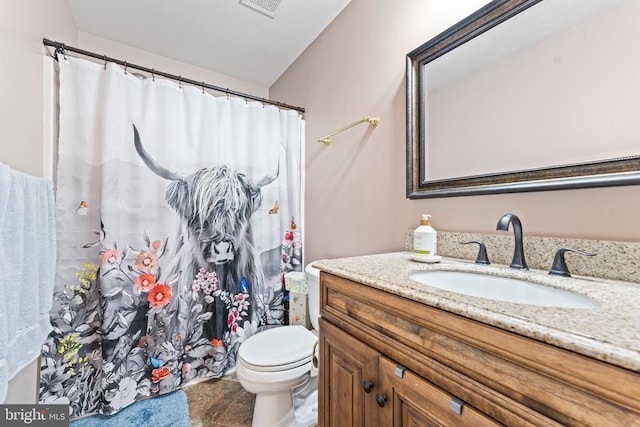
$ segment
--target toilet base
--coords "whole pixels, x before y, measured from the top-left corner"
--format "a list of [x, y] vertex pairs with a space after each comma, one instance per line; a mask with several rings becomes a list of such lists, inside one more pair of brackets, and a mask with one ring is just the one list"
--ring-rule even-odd
[[284, 390], [284, 391], [272, 393], [262, 393], [256, 394], [254, 409], [253, 414], [252, 427], [294, 427], [295, 420], [293, 408], [291, 390]]
[[317, 377], [312, 379], [293, 389], [289, 389], [278, 392], [268, 393], [260, 393], [256, 394], [253, 414], [252, 427], [308, 427], [317, 425]]

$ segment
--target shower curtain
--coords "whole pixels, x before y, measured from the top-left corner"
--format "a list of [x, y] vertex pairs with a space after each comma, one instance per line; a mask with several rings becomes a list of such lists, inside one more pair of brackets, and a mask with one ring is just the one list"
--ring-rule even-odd
[[50, 318], [54, 329], [42, 349], [40, 403], [70, 403], [73, 417], [95, 413], [112, 414], [139, 399], [172, 391], [199, 377], [219, 377], [235, 365], [237, 348], [246, 338], [266, 327], [286, 323], [284, 272], [302, 269], [301, 218], [304, 122], [297, 112], [230, 97], [215, 97], [199, 88], [152, 77], [144, 78], [114, 64], [99, 64], [67, 56], [59, 62], [59, 137], [56, 204], [58, 253], [54, 303]]

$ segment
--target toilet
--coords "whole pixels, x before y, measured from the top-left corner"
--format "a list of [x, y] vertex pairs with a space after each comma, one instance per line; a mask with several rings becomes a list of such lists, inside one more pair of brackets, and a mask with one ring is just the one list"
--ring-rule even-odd
[[313, 365], [312, 359], [318, 338], [319, 296], [319, 270], [308, 264], [305, 270], [309, 287], [309, 314], [313, 332], [300, 325], [276, 327], [253, 335], [241, 344], [238, 351], [236, 365], [236, 374], [239, 382], [245, 390], [256, 395], [253, 416], [252, 427], [309, 427], [317, 424], [317, 370]]

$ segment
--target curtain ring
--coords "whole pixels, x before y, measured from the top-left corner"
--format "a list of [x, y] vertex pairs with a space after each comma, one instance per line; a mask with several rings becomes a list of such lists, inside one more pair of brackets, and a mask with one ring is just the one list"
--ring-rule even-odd
[[203, 80], [202, 85], [202, 93], [204, 96], [205, 92], [205, 83]]
[[181, 77], [179, 74], [178, 78], [179, 84], [179, 88], [182, 89], [182, 84]]
[[63, 57], [66, 61], [67, 59], [65, 46], [63, 43], [57, 48], [56, 53], [58, 53], [58, 52], [63, 54]]
[[127, 70], [128, 64], [127, 66], [127, 62], [125, 59], [124, 64], [124, 73], [126, 76], [127, 72]]
[[155, 70], [156, 69], [152, 68], [152, 81], [155, 82]]
[[105, 55], [103, 55], [104, 61], [104, 68], [106, 71], [107, 67], [107, 56]]
[[230, 89], [226, 88], [226, 97], [228, 101], [229, 99], [229, 90]]

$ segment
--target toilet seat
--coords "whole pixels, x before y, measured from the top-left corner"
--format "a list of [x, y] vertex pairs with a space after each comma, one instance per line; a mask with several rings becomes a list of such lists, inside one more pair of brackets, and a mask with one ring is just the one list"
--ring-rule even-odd
[[300, 325], [273, 328], [256, 334], [247, 339], [240, 347], [238, 351], [238, 358], [245, 367], [252, 370], [262, 372], [273, 372], [293, 369], [311, 362], [313, 346], [317, 338], [311, 331]]

